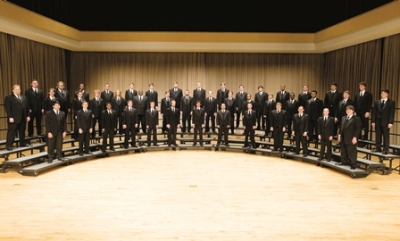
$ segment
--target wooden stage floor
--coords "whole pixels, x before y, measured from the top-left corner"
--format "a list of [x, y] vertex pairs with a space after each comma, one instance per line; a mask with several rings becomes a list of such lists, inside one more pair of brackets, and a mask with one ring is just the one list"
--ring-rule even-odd
[[26, 177], [12, 171], [0, 175], [1, 190], [0, 199], [0, 240], [93, 240], [97, 241], [106, 240], [319, 240], [400, 240], [400, 175], [394, 173], [387, 175], [372, 174], [365, 178], [355, 179], [332, 170], [297, 161], [257, 155], [243, 154], [239, 152], [186, 151], [159, 151], [117, 156], [86, 161], [47, 172], [35, 177]]

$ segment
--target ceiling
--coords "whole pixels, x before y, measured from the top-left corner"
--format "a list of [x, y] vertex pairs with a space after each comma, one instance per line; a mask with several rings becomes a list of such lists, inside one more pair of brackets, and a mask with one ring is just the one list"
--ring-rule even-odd
[[231, 0], [140, 0], [114, 0], [110, 1], [82, 0], [6, 0], [22, 7], [82, 31], [149, 31], [216, 32], [229, 32], [314, 33], [393, 1], [393, 0], [268, 0], [259, 1], [249, 0], [245, 1]]

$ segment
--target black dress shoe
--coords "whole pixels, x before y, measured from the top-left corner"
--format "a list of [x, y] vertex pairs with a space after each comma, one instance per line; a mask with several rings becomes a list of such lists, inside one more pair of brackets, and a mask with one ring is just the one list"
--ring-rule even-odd
[[7, 148], [7, 151], [12, 151], [14, 149], [12, 148]]
[[355, 170], [357, 168], [353, 166], [350, 167], [351, 170]]
[[192, 146], [196, 146], [196, 142], [195, 144], [194, 142]]
[[325, 159], [321, 158], [316, 159], [319, 161], [323, 161]]
[[109, 149], [112, 151], [115, 151], [115, 149], [113, 148]]
[[216, 144], [216, 147], [219, 147], [220, 145], [221, 144]]
[[381, 150], [376, 148], [372, 150], [370, 151], [372, 152], [381, 152]]
[[91, 154], [91, 151], [87, 151], [87, 152], [84, 153], [86, 154]]
[[79, 156], [83, 156], [83, 153], [79, 153]]
[[153, 144], [153, 146], [160, 146], [157, 144]]
[[226, 144], [226, 147], [229, 147], [229, 144]]
[[388, 153], [388, 151], [383, 151], [382, 154], [387, 155]]
[[201, 143], [200, 146], [203, 147], [203, 143]]
[[51, 159], [50, 157], [47, 162], [50, 163], [54, 162], [53, 161], [52, 157]]
[[244, 145], [246, 146], [241, 147], [244, 148], [248, 148], [248, 146]]
[[32, 147], [32, 145], [28, 144], [24, 144], [26, 145], [22, 145], [21, 147]]

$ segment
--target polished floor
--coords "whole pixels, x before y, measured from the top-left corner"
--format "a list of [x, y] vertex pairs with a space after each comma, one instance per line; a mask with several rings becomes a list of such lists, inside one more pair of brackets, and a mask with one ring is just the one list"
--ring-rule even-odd
[[400, 174], [385, 175], [373, 174], [361, 179], [354, 179], [326, 168], [317, 167], [308, 163], [259, 155], [252, 155], [236, 152], [182, 150], [178, 151], [159, 151], [117, 156], [86, 161], [53, 170], [35, 177], [26, 177], [12, 171], [0, 175], [1, 190], [0, 199], [0, 240], [163, 240], [364, 240], [400, 240]]

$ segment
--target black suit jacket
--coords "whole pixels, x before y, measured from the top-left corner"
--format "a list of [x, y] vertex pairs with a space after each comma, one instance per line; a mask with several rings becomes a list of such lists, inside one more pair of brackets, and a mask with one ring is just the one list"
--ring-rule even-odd
[[161, 101], [161, 112], [163, 115], [167, 114], [167, 109], [170, 108], [171, 104], [171, 99], [170, 97], [167, 102], [167, 99], [164, 97]]
[[133, 90], [133, 94], [130, 93], [130, 89], [129, 89], [125, 91], [125, 95], [124, 97], [127, 103], [128, 100], [130, 100], [134, 101], [134, 97], [137, 96], [137, 91], [135, 90]]
[[166, 123], [172, 126], [176, 126], [180, 124], [180, 111], [179, 109], [175, 107], [175, 112], [172, 111], [172, 107], [171, 107], [167, 109], [166, 119]]
[[216, 98], [212, 97], [211, 101], [210, 102], [209, 97], [207, 97], [204, 102], [204, 109], [207, 114], [207, 115], [211, 115], [217, 112], [217, 102]]
[[91, 110], [87, 110], [86, 114], [83, 109], [79, 111], [78, 110], [77, 120], [76, 124], [77, 122], [78, 129], [82, 129], [84, 133], [85, 132], [89, 132], [89, 129], [92, 128], [92, 123], [93, 121], [92, 116], [92, 112]]
[[133, 128], [134, 128], [135, 124], [137, 124], [138, 123], [137, 118], [137, 110], [134, 108], [132, 108], [130, 112], [128, 108], [126, 108], [123, 112], [123, 125], [126, 125], [128, 129]]
[[241, 110], [248, 108], [244, 106], [243, 107], [243, 102], [245, 101], [247, 97], [247, 93], [243, 91], [243, 94], [240, 94], [240, 90], [237, 94], [236, 92], [235, 101], [236, 99], [235, 105], [236, 103], [236, 107], [238, 111], [243, 111]]
[[292, 105], [291, 100], [288, 100], [286, 104], [287, 108], [286, 107], [287, 115], [287, 116], [290, 121], [293, 117], [295, 113], [296, 115], [298, 112], [298, 108], [300, 105], [300, 104], [297, 100], [293, 100], [293, 104]]
[[192, 116], [192, 124], [193, 124], [197, 126], [204, 124], [205, 112], [203, 108], [199, 108], [201, 109], [199, 111], [196, 107], [193, 111]]
[[45, 113], [48, 111], [53, 109], [53, 104], [57, 101], [59, 100], [55, 97], [54, 97], [52, 101], [50, 98], [51, 97], [47, 97], [44, 101], [44, 106], [43, 106]]
[[[263, 91], [261, 95], [260, 96], [259, 92], [258, 92], [254, 94], [254, 101], [256, 106], [254, 107], [253, 108], [253, 109], [258, 110], [264, 112], [265, 102], [268, 98], [268, 93], [264, 92]], [[247, 108], [246, 106], [245, 108]], [[262, 112], [261, 114], [263, 114]]]
[[58, 100], [60, 104], [60, 110], [65, 111], [63, 112], [68, 113], [68, 109], [70, 109], [70, 100], [69, 93], [66, 89], [65, 91], [64, 89], [65, 95], [61, 94], [60, 90], [57, 87], [55, 94], [55, 96]]
[[94, 98], [90, 100], [89, 104], [89, 108], [94, 116], [94, 118], [100, 118], [101, 116], [101, 114], [104, 109], [104, 101], [100, 98], [99, 97], [99, 102], [98, 106], [95, 98]]
[[229, 110], [225, 110], [225, 113], [221, 112], [223, 111], [222, 110], [218, 111], [216, 120], [216, 124], [221, 126], [225, 126], [230, 125], [231, 119], [231, 115]]
[[311, 93], [309, 92], [308, 91], [305, 95], [304, 92], [300, 92], [302, 93], [299, 93], [298, 98], [299, 106], [301, 105], [302, 107], [303, 105], [304, 109], [307, 102], [307, 99], [308, 101], [311, 97]]
[[154, 109], [152, 113], [150, 108], [149, 110], [146, 110], [146, 125], [149, 126], [150, 130], [151, 128], [155, 128], [158, 125], [159, 117], [158, 111]]
[[115, 130], [113, 129], [116, 128], [117, 118], [117, 112], [114, 110], [110, 110], [113, 112], [110, 114], [109, 115], [108, 110], [103, 110], [101, 117], [102, 119], [102, 128], [103, 128], [107, 131], [111, 130]]
[[20, 100], [14, 95], [13, 94], [6, 97], [4, 102], [5, 104], [5, 108], [7, 116], [7, 121], [9, 121], [9, 118], [14, 118], [14, 123], [18, 124], [26, 120], [26, 119], [29, 115], [28, 106], [27, 100], [25, 96], [20, 95]]
[[304, 113], [303, 114], [301, 118], [300, 118], [299, 114], [295, 114], [293, 117], [293, 124], [292, 131], [294, 131], [296, 136], [299, 135], [303, 135], [304, 132], [308, 132], [308, 115]]
[[281, 110], [279, 114], [276, 109], [271, 112], [270, 119], [270, 123], [272, 128], [273, 126], [274, 130], [280, 130], [284, 127], [286, 127], [287, 118], [286, 117], [286, 112], [285, 110]]
[[358, 138], [361, 131], [362, 124], [360, 118], [356, 116], [353, 115], [351, 119], [347, 121], [347, 116], [343, 116], [341, 120], [340, 131], [341, 138], [341, 142], [345, 144], [346, 145], [353, 145], [352, 142], [353, 137]]
[[326, 92], [324, 100], [324, 108], [328, 108], [330, 112], [329, 116], [335, 116], [338, 105], [342, 98], [342, 93], [341, 93], [338, 91], [336, 91], [333, 95], [330, 90], [329, 92]]
[[286, 90], [282, 96], [281, 90], [280, 92], [279, 90], [276, 95], [276, 102], [280, 102], [282, 105], [282, 109], [286, 109], [286, 104], [287, 102], [290, 98], [290, 93], [287, 91]]
[[224, 103], [226, 97], [227, 99], [229, 92], [229, 90], [227, 89], [225, 89], [224, 93], [220, 88], [217, 92], [217, 98], [216, 96], [217, 102], [217, 103], [220, 109], [221, 104]]
[[67, 128], [66, 127], [66, 116], [65, 112], [61, 111], [60, 110], [59, 115], [58, 117], [54, 111], [55, 110], [49, 110], [47, 113], [46, 111], [45, 120], [46, 134], [51, 133], [54, 135], [56, 135], [60, 133], [66, 132]]
[[247, 128], [245, 129], [251, 130], [256, 124], [257, 118], [256, 113], [253, 109], [250, 113], [249, 115], [248, 110], [248, 109], [242, 111], [244, 116], [243, 121], [243, 125]]
[[193, 98], [189, 96], [188, 95], [188, 99], [186, 99], [186, 96], [184, 96], [181, 98], [180, 109], [183, 113], [190, 113], [193, 109], [194, 104], [193, 103]]
[[353, 100], [349, 99], [345, 102], [347, 103], [342, 103], [345, 101], [341, 100], [338, 105], [338, 109], [336, 111], [335, 116], [338, 120], [339, 122], [343, 116], [347, 115], [346, 112], [346, 108], [348, 105], [352, 105], [354, 106]]
[[372, 94], [370, 92], [366, 91], [365, 92], [362, 98], [358, 93], [355, 97], [354, 103], [355, 107], [355, 111], [359, 117], [362, 116], [364, 116], [366, 112], [370, 112], [372, 104], [373, 98]]
[[176, 102], [176, 107], [179, 108], [180, 102], [183, 95], [182, 89], [179, 89], [178, 87], [177, 92], [176, 90], [175, 92], [173, 87], [171, 90], [170, 88], [170, 98], [175, 100]]
[[31, 87], [25, 91], [25, 95], [28, 102], [29, 109], [33, 111], [31, 112], [36, 112], [40, 111], [40, 113], [43, 108], [44, 110], [44, 95], [43, 91], [38, 89], [38, 91], [36, 94]]
[[193, 90], [193, 105], [195, 105], [197, 101], [200, 101], [201, 102], [201, 106], [204, 106], [204, 101], [206, 97], [206, 90], [201, 88], [201, 89], [199, 92], [197, 88]]
[[374, 105], [374, 108], [372, 114], [372, 123], [377, 123], [379, 119], [381, 120], [381, 124], [383, 128], [388, 126], [388, 124], [393, 124], [394, 122], [395, 108], [395, 102], [388, 98], [384, 105], [382, 109], [381, 106], [381, 100], [377, 100]]
[[101, 92], [100, 98], [103, 99], [104, 103], [104, 106], [107, 102], [110, 103], [111, 103], [112, 97], [113, 99], [114, 94], [113, 92], [109, 90], [109, 94], [107, 94], [105, 90]]
[[148, 99], [147, 97], [143, 95], [142, 101], [139, 100], [139, 96], [135, 96], [134, 99], [134, 107], [135, 107], [137, 111], [137, 115], [146, 115], [146, 110], [149, 108]]
[[80, 100], [79, 102], [79, 99], [74, 99], [72, 103], [73, 113], [74, 113], [74, 117], [76, 117], [78, 113], [78, 111], [82, 109], [82, 102], [83, 101], [85, 100], [83, 98], [81, 102]]
[[275, 100], [271, 100], [270, 104], [268, 100], [267, 100], [264, 105], [263, 115], [267, 116], [268, 119], [272, 111], [276, 109], [276, 104]]
[[322, 136], [321, 137], [322, 139], [326, 139], [330, 137], [331, 135], [332, 137], [336, 134], [334, 132], [335, 130], [335, 122], [333, 117], [328, 116], [327, 119], [326, 124], [324, 121], [324, 116], [321, 116], [318, 120], [318, 134]]
[[228, 96], [227, 98], [225, 98], [224, 102], [226, 106], [226, 111], [227, 109], [230, 113], [231, 117], [233, 117], [235, 113], [236, 103], [236, 101], [233, 97], [230, 101]]
[[117, 101], [117, 97], [114, 97], [111, 101], [112, 109], [116, 111], [118, 117], [122, 116], [123, 112], [124, 109], [126, 104], [125, 103], [125, 99], [120, 97], [119, 101]]
[[317, 121], [320, 116], [322, 116], [323, 106], [323, 101], [317, 98], [316, 99], [314, 102], [312, 98], [308, 100], [305, 108], [305, 111], [308, 115], [309, 121]]
[[148, 99], [149, 109], [150, 107], [150, 102], [153, 102], [151, 101], [155, 102], [155, 106], [158, 106], [158, 95], [157, 91], [153, 90], [153, 92], [152, 94], [150, 90], [149, 90], [147, 91], [146, 91], [145, 95]]

